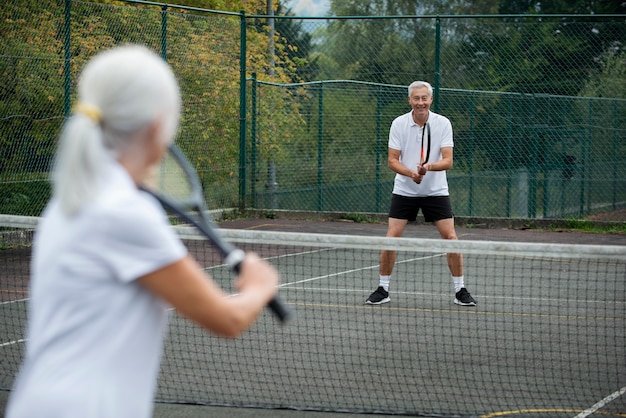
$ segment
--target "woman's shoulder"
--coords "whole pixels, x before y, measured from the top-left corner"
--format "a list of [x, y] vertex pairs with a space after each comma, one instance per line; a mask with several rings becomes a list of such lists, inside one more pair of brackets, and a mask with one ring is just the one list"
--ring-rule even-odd
[[165, 213], [156, 200], [146, 193], [137, 190], [135, 193], [124, 193], [117, 195], [105, 204], [99, 206], [96, 211], [95, 215], [114, 223], [123, 224], [130, 226], [137, 224], [160, 224]]

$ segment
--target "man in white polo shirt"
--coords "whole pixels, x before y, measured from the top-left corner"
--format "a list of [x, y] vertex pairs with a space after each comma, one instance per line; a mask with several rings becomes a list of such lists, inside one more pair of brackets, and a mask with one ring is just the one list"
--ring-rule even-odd
[[[433, 101], [433, 89], [429, 83], [422, 81], [415, 81], [408, 88], [408, 101], [412, 109], [409, 113], [400, 116], [393, 121], [390, 130], [388, 146], [388, 166], [396, 173], [389, 215], [387, 237], [401, 237], [409, 221], [415, 221], [420, 208], [426, 222], [434, 222], [442, 238], [447, 239], [457, 239], [448, 188], [446, 172], [453, 164], [453, 133], [451, 124], [448, 118], [430, 111], [430, 107]], [[377, 305], [389, 302], [389, 285], [396, 258], [396, 251], [383, 250], [380, 255], [379, 286], [366, 300], [367, 304]], [[476, 302], [464, 286], [463, 255], [459, 253], [447, 253], [447, 261], [452, 277], [455, 289], [454, 303], [464, 306], [475, 306]]]

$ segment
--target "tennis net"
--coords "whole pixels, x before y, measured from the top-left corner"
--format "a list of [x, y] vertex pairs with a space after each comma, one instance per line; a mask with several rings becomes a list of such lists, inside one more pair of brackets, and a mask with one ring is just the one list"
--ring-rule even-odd
[[[518, 416], [587, 416], [599, 410], [606, 416], [626, 416], [626, 246], [600, 246], [479, 241], [449, 241], [426, 239], [296, 233], [224, 229], [222, 235], [242, 248], [257, 252], [281, 270], [281, 295], [297, 312], [295, 320], [283, 327], [267, 311], [255, 326], [236, 340], [216, 338], [173, 312], [159, 380], [157, 399], [163, 402], [269, 408], [437, 416], [502, 416], [505, 410]], [[0, 249], [0, 389], [10, 389], [23, 355], [30, 248], [36, 218], [1, 216], [2, 238]], [[232, 291], [232, 276], [217, 254], [192, 228], [176, 227], [191, 252], [223, 288]], [[381, 248], [395, 250], [398, 254], [390, 291], [391, 302], [380, 306], [365, 305], [365, 300], [378, 284], [378, 259]], [[445, 257], [449, 252], [462, 252], [471, 292], [478, 302], [476, 308], [453, 305], [454, 291]]]

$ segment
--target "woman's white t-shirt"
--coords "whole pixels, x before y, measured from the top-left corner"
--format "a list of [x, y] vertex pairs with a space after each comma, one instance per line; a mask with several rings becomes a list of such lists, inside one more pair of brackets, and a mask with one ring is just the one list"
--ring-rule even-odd
[[[422, 144], [422, 136], [423, 128], [413, 121], [412, 111], [396, 118], [391, 125], [388, 144], [389, 148], [401, 151], [400, 162], [406, 167], [416, 172], [420, 160]], [[396, 174], [392, 193], [408, 197], [445, 196], [449, 195], [446, 171], [428, 171], [420, 184], [415, 183], [411, 178], [400, 174]], [[430, 111], [427, 122], [429, 126], [430, 136], [430, 154], [427, 162], [432, 163], [442, 159], [441, 148], [454, 147], [452, 126], [448, 118]], [[425, 137], [423, 148], [427, 149], [428, 141]]]
[[36, 234], [32, 259], [28, 327], [25, 359], [14, 386], [7, 409], [7, 418], [46, 416], [86, 418], [100, 417], [137, 418], [151, 416], [164, 336], [168, 320], [167, 305], [139, 284], [135, 279], [180, 260], [188, 253], [169, 224], [165, 213], [154, 198], [138, 190], [128, 174], [119, 164], [111, 159], [104, 189], [95, 202], [86, 206], [75, 216], [69, 218], [62, 213], [56, 201], [52, 200], [46, 209]]

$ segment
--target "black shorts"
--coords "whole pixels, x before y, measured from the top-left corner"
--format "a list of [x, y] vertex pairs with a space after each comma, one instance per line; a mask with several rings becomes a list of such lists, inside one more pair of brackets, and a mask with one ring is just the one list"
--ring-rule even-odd
[[411, 222], [416, 220], [420, 208], [426, 222], [434, 222], [439, 220], [452, 218], [454, 217], [449, 196], [410, 197], [409, 197], [393, 194], [389, 214], [390, 218], [402, 219]]

